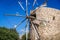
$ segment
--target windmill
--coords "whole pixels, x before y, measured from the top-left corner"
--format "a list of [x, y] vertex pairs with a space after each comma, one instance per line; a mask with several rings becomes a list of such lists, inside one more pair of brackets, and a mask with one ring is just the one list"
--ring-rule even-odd
[[[26, 21], [26, 40], [28, 40], [28, 35], [27, 31], [29, 26], [29, 22], [33, 28], [34, 29], [36, 34], [37, 34], [38, 38], [38, 40], [40, 40], [40, 36], [37, 29], [37, 26], [34, 24], [37, 24], [33, 22], [34, 19], [39, 20], [35, 18], [37, 17], [34, 17], [37, 15], [33, 16], [31, 13], [29, 17], [28, 12], [28, 0], [26, 0], [26, 11], [24, 8], [22, 4], [21, 5], [21, 1], [18, 1], [18, 2], [22, 9], [26, 14], [26, 16], [25, 16], [18, 14], [4, 14], [7, 16], [15, 16], [25, 18], [25, 19], [21, 21], [21, 22], [16, 25], [14, 25], [14, 27], [15, 29], [25, 21]], [[37, 0], [34, 0], [32, 7], [34, 7], [35, 4], [39, 4], [37, 2]], [[40, 20], [38, 21], [47, 21], [42, 19]], [[45, 5], [47, 1], [42, 4]], [[42, 5], [41, 4], [41, 6], [42, 6]], [[33, 11], [33, 13], [34, 13], [34, 12]]]

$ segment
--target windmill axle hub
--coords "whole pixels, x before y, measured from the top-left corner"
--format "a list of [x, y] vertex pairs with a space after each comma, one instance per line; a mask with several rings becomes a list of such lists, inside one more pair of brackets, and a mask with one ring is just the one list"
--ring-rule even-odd
[[28, 16], [25, 18], [30, 19], [34, 19], [36, 18], [32, 16]]

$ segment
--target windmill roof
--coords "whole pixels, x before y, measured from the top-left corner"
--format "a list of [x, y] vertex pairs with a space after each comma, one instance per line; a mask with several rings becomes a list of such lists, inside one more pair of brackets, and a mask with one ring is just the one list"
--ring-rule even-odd
[[[38, 7], [35, 9], [30, 11], [32, 12], [29, 14], [36, 14], [34, 13], [38, 10], [45, 10], [46, 12], [50, 11], [60, 12], [60, 10], [59, 9], [48, 7], [44, 6], [42, 7]], [[47, 10], [48, 10], [49, 11], [47, 11]]]

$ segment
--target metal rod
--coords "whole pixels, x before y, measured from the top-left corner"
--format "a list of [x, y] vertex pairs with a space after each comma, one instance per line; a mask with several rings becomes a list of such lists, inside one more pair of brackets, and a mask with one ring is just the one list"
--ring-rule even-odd
[[21, 21], [21, 22], [16, 25], [15, 24], [15, 28], [16, 28], [23, 23], [26, 19], [25, 17], [25, 19]]
[[5, 16], [12, 16], [23, 17], [25, 18], [27, 16], [24, 16], [16, 14], [5, 14]]
[[18, 1], [19, 4], [24, 11], [25, 11], [24, 7], [22, 6], [21, 2]]
[[26, 16], [28, 16], [28, 0], [26, 0]]
[[[32, 26], [37, 34], [37, 35], [40, 39], [40, 36], [38, 32], [36, 24], [35, 27], [32, 21]], [[40, 40], [39, 38], [38, 40]]]
[[26, 26], [27, 24], [26, 31], [26, 40], [28, 40], [28, 25], [29, 27], [28, 23], [28, 19], [25, 21], [27, 22]]
[[[28, 16], [28, 0], [26, 0], [26, 16]], [[28, 40], [28, 36], [27, 32], [28, 28], [28, 19], [25, 21], [27, 21], [27, 25], [26, 32], [26, 40]]]

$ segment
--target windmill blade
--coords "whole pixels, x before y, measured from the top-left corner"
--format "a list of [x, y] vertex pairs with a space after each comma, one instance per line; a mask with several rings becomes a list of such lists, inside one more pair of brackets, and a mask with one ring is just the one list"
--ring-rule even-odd
[[26, 17], [18, 14], [5, 14], [5, 16], [12, 16], [23, 17], [25, 18]]
[[35, 32], [37, 35], [39, 40], [40, 40], [40, 36], [37, 29], [37, 26], [33, 24], [35, 23], [31, 22], [32, 26], [35, 31]]
[[18, 1], [19, 4], [24, 11], [25, 11], [24, 7], [22, 6], [21, 2]]
[[28, 16], [28, 1], [26, 0], [26, 16]]
[[33, 8], [35, 4], [39, 5], [38, 4], [36, 0], [34, 0], [33, 4]]
[[26, 23], [26, 40], [28, 40], [28, 29], [29, 25], [28, 22], [29, 22], [27, 18]]
[[16, 28], [23, 23], [26, 19], [25, 17], [25, 19], [21, 21], [21, 22], [16, 25], [14, 25], [14, 28]]
[[34, 0], [33, 5], [34, 6], [36, 2], [36, 0]]
[[35, 33], [34, 33], [36, 37], [38, 36], [37, 31], [33, 23], [31, 23], [32, 25], [33, 30], [34, 28]]
[[36, 4], [38, 5], [37, 1]]
[[37, 31], [33, 23], [31, 21], [32, 26], [36, 33], [37, 33]]

